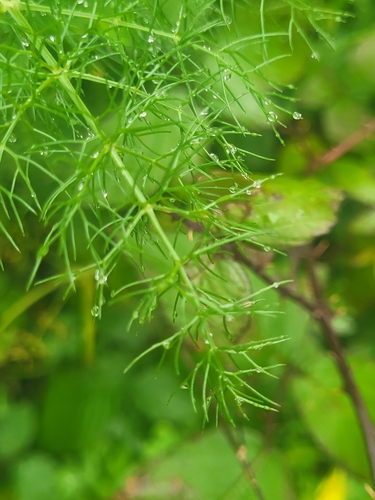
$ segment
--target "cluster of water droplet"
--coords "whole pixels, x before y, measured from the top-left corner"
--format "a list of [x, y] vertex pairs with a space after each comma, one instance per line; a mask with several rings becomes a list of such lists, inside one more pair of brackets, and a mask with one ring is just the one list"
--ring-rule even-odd
[[108, 277], [102, 269], [96, 269], [95, 274], [95, 282], [96, 280], [99, 285], [104, 285], [107, 281]]

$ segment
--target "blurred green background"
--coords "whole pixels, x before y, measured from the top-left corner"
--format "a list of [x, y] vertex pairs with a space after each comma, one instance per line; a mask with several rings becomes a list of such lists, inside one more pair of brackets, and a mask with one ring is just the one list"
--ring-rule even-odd
[[[154, 351], [124, 376], [124, 368], [144, 349], [174, 332], [168, 304], [160, 305], [151, 322], [126, 329], [136, 305], [135, 298], [103, 307], [100, 321], [90, 313], [95, 293], [95, 281], [92, 272], [81, 276], [76, 291], [64, 298], [65, 288], [45, 283], [25, 291], [38, 247], [44, 236], [42, 226], [29, 226], [19, 255], [2, 235], [0, 242], [4, 271], [0, 273], [0, 500], [192, 499], [227, 500], [256, 499], [232, 447], [226, 437], [226, 424], [215, 425], [214, 420], [202, 430], [202, 415], [194, 413], [188, 392], [180, 388], [189, 367], [189, 356], [179, 378], [175, 373], [173, 356], [168, 353], [160, 367], [160, 353]], [[319, 262], [319, 272], [329, 303], [336, 312], [335, 323], [372, 416], [375, 420], [375, 339], [375, 193], [374, 136], [368, 137], [336, 161], [317, 170], [313, 161], [369, 122], [375, 115], [375, 9], [371, 0], [329, 1], [330, 10], [345, 10], [353, 16], [327, 20], [324, 26], [334, 48], [305, 21], [301, 21], [311, 46], [294, 29], [294, 50], [290, 57], [274, 61], [263, 69], [267, 80], [295, 86], [282, 88], [284, 95], [298, 99], [294, 102], [270, 95], [269, 108], [287, 127], [275, 126], [286, 144], [282, 145], [253, 102], [242, 99], [243, 110], [237, 109], [239, 121], [262, 137], [234, 137], [233, 145], [276, 159], [275, 163], [248, 156], [247, 166], [252, 173], [283, 173], [299, 180], [311, 175], [328, 186], [344, 190], [345, 196], [333, 231], [318, 240], [326, 249]], [[284, 314], [254, 318], [249, 334], [253, 340], [285, 335], [291, 340], [257, 353], [256, 362], [265, 365], [282, 363], [277, 380], [254, 376], [253, 387], [281, 405], [278, 413], [249, 408], [247, 422], [236, 414], [238, 440], [246, 446], [247, 455], [267, 500], [359, 500], [372, 498], [364, 486], [369, 481], [366, 455], [355, 415], [315, 321], [295, 303], [280, 299], [275, 289], [262, 295], [265, 302]], [[259, 31], [259, 2], [239, 3], [234, 12], [238, 34], [232, 32], [233, 39]], [[278, 275], [289, 278], [292, 269], [303, 290], [305, 276], [295, 251], [289, 258], [276, 256], [270, 264]], [[289, 12], [283, 2], [269, 2], [268, 30], [284, 24]], [[111, 288], [118, 288], [138, 275], [130, 261], [111, 275]], [[62, 267], [57, 254], [52, 252], [41, 265], [41, 277], [57, 272]], [[288, 52], [288, 39], [269, 45], [269, 58]], [[241, 94], [241, 86], [234, 75], [228, 84], [235, 95]], [[254, 274], [251, 284], [255, 290], [264, 286]], [[87, 86], [87, 100], [98, 98]], [[16, 145], [22, 150], [22, 135]]]

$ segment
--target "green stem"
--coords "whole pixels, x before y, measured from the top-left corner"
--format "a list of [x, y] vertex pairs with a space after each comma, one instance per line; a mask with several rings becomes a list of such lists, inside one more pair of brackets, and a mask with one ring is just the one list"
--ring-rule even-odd
[[[85, 104], [75, 90], [68, 77], [68, 69], [61, 68], [56, 60], [40, 38], [33, 36], [33, 29], [20, 11], [13, 8], [10, 13], [15, 21], [24, 29], [31, 42], [34, 41], [36, 47], [54, 75], [84, 118], [87, 124], [96, 135], [101, 137], [107, 144], [108, 151], [114, 163], [120, 170], [124, 178], [144, 212], [147, 216], [174, 263], [174, 272], [179, 274], [181, 280], [185, 286], [191, 299], [198, 312], [203, 308], [200, 301], [182, 263], [181, 259], [160, 224], [152, 205], [149, 203], [147, 198], [136, 184], [132, 176], [124, 164], [118, 153], [115, 143], [109, 146], [110, 140], [99, 127]], [[203, 334], [208, 341], [211, 349], [217, 348], [211, 335], [209, 335], [208, 328]]]

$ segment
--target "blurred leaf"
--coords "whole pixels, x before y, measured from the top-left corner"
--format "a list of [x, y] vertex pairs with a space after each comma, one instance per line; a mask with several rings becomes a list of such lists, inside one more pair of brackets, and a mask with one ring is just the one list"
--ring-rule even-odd
[[17, 466], [15, 480], [15, 485], [19, 500], [43, 500], [60, 499], [61, 497], [56, 465], [48, 456], [40, 454], [34, 454], [22, 460]]
[[[216, 500], [222, 496], [242, 478], [242, 472], [240, 463], [222, 432], [218, 430], [211, 430], [206, 432], [192, 441], [181, 445], [175, 452], [158, 463], [154, 464], [150, 470], [149, 479], [155, 485], [157, 493], [157, 486], [166, 482], [180, 481], [182, 491], [188, 492], [195, 500]], [[248, 458], [251, 462], [260, 450], [261, 438], [254, 432], [247, 430], [245, 436]], [[252, 499], [250, 486], [244, 482], [248, 499]], [[231, 496], [232, 500], [236, 500], [243, 497]], [[153, 498], [160, 498], [155, 492]]]
[[23, 403], [11, 404], [8, 408], [3, 410], [0, 414], [0, 459], [7, 459], [24, 449], [31, 444], [35, 436], [36, 432], [37, 421], [35, 411], [31, 404], [24, 402]]
[[371, 209], [366, 211], [362, 213], [354, 219], [351, 223], [349, 227], [351, 233], [357, 235], [365, 235], [370, 236], [375, 235], [375, 210]]
[[336, 214], [342, 198], [340, 191], [328, 187], [313, 179], [296, 180], [284, 176], [264, 182], [260, 188], [255, 190], [250, 202], [251, 204], [249, 220], [267, 234], [255, 238], [261, 243], [278, 248], [282, 248], [301, 245], [308, 242], [317, 236], [327, 233], [336, 221]]
[[347, 484], [346, 475], [343, 471], [339, 470], [334, 470], [328, 477], [323, 480], [319, 486], [314, 500], [347, 500]]
[[363, 478], [369, 478], [369, 468], [367, 456], [361, 431], [351, 403], [347, 395], [341, 390], [336, 387], [329, 387], [329, 381], [324, 385], [308, 377], [296, 377], [292, 383], [292, 389], [295, 400], [309, 430], [325, 451], [338, 462], [343, 464], [354, 473]]
[[163, 366], [159, 369], [152, 367], [143, 371], [132, 382], [134, 390], [135, 405], [146, 417], [152, 421], [159, 419], [166, 419], [190, 427], [191, 425], [195, 426], [198, 418], [192, 407], [188, 390], [178, 389], [178, 384], [175, 373], [171, 368]]
[[111, 414], [112, 406], [113, 390], [105, 373], [98, 370], [75, 370], [57, 372], [51, 379], [46, 390], [41, 421], [41, 427], [40, 442], [43, 448], [54, 452], [77, 451], [93, 446], [99, 438]]
[[339, 187], [347, 192], [348, 196], [362, 203], [371, 205], [375, 205], [375, 176], [373, 170], [370, 166], [360, 166], [352, 160], [343, 158], [337, 161], [332, 165], [327, 168], [327, 172], [324, 176], [328, 176], [331, 181], [332, 185]]

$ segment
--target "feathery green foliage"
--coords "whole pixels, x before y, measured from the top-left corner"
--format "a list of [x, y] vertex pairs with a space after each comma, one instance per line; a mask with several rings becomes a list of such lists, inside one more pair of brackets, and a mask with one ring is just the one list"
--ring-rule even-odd
[[[264, 126], [275, 128], [287, 114], [301, 120], [293, 100], [292, 88], [267, 79], [267, 66], [290, 56], [295, 35], [302, 36], [317, 58], [309, 33], [310, 27], [330, 42], [323, 21], [338, 21], [346, 15], [299, 1], [268, 2], [199, 0], [159, 1], [33, 1], [1, 0], [1, 80], [0, 199], [3, 211], [0, 224], [3, 253], [13, 248], [24, 253], [23, 236], [42, 226], [43, 241], [38, 241], [34, 267], [27, 287], [48, 281], [61, 282], [69, 293], [86, 273], [93, 273], [97, 284], [91, 314], [99, 319], [104, 302], [138, 298], [132, 321], [150, 321], [160, 301], [169, 304], [176, 328], [173, 334], [148, 348], [128, 368], [150, 351], [175, 349], [176, 368], [182, 344], [190, 343], [196, 351], [195, 366], [184, 383], [189, 386], [194, 407], [197, 396], [207, 421], [210, 406], [215, 399], [217, 410], [232, 420], [227, 401], [229, 397], [242, 410], [242, 403], [273, 409], [273, 402], [253, 389], [247, 375], [255, 371], [270, 375], [273, 367], [260, 367], [252, 360], [251, 351], [285, 339], [276, 337], [266, 342], [233, 343], [231, 323], [260, 314], [270, 314], [252, 290], [249, 273], [224, 252], [228, 245], [235, 245], [243, 251], [250, 245], [270, 251], [269, 240], [278, 249], [274, 221], [267, 216], [269, 198], [262, 199], [261, 187], [268, 179], [252, 176], [249, 166], [258, 155], [250, 149], [235, 146], [238, 137], [254, 141], [260, 130], [253, 130], [252, 113], [263, 115]], [[134, 279], [124, 276], [121, 287], [112, 287], [112, 276], [124, 261], [133, 262]], [[60, 256], [61, 267], [48, 273], [40, 271], [50, 252]], [[253, 26], [239, 25], [237, 9], [253, 10]], [[303, 242], [328, 229], [313, 227], [301, 238]], [[263, 204], [255, 221], [251, 218], [251, 203]], [[332, 191], [326, 196], [327, 204], [339, 201], [340, 196]], [[226, 277], [214, 269], [226, 265]], [[236, 287], [224, 286], [236, 275]], [[279, 247], [289, 246], [287, 234]]]

